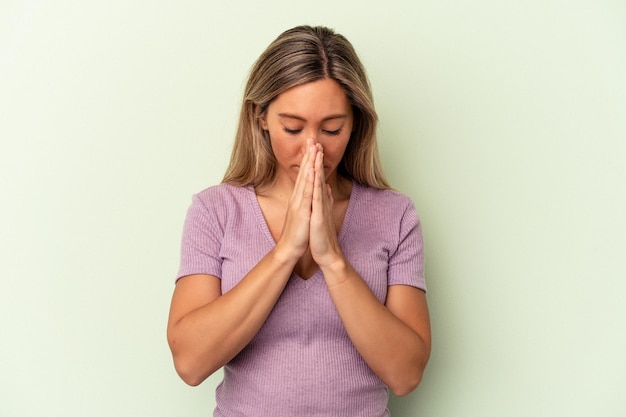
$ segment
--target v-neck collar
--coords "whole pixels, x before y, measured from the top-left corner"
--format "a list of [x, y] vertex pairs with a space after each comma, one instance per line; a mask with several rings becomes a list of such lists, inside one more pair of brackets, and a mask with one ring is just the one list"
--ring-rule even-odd
[[[346, 211], [338, 236], [338, 241], [341, 246], [346, 234], [348, 233], [352, 219], [355, 205], [357, 204], [357, 200], [360, 198], [361, 186], [354, 181], [352, 181], [352, 187]], [[253, 185], [248, 185], [247, 187], [250, 192], [250, 202], [256, 216], [259, 225], [268, 243], [269, 249], [273, 248], [276, 244], [262, 211]], [[319, 268], [307, 279], [305, 279], [292, 272], [292, 275], [303, 281], [309, 281], [313, 278], [321, 274], [321, 270]]]

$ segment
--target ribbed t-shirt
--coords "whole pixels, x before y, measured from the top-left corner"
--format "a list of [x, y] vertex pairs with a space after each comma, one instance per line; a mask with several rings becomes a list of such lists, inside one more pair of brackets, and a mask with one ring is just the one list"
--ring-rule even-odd
[[[293, 273], [270, 315], [255, 336], [243, 350], [224, 367], [224, 377], [216, 391], [215, 417], [292, 417], [297, 416], [336, 417], [388, 417], [388, 389], [367, 365], [351, 342], [332, 302], [322, 272], [318, 271], [306, 281]], [[412, 201], [406, 196], [393, 190], [377, 190], [354, 183], [343, 223], [338, 235], [339, 244], [346, 258], [380, 301], [384, 303], [389, 285], [409, 285], [425, 290], [423, 243], [420, 222]], [[194, 196], [185, 221], [183, 232], [180, 267], [177, 278], [193, 274], [211, 274], [221, 279], [222, 294], [233, 288], [275, 245], [252, 186], [242, 187], [223, 184], [208, 188]]]

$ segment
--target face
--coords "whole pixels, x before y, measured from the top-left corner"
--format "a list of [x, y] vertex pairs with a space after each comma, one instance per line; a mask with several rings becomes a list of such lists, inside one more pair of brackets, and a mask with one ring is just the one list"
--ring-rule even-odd
[[284, 92], [271, 102], [260, 122], [262, 128], [268, 131], [273, 151], [277, 161], [277, 177], [286, 177], [295, 182], [307, 139], [312, 138], [314, 142], [322, 144], [324, 152], [324, 170], [327, 181], [331, 183], [336, 180], [336, 170], [342, 158], [351, 135], [353, 124], [353, 116], [352, 107], [344, 90], [336, 80], [324, 79], [294, 87]]

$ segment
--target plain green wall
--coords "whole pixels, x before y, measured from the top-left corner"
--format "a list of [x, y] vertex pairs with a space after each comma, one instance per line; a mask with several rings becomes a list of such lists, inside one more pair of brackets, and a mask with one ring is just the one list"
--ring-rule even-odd
[[301, 23], [331, 25], [352, 40], [369, 70], [379, 112], [381, 154], [393, 184], [414, 199], [423, 221], [427, 250], [427, 271], [434, 337], [433, 355], [422, 386], [408, 397], [391, 400], [390, 409], [398, 417], [626, 416], [626, 261], [626, 3], [620, 0], [436, 1], [395, 1], [370, 4], [358, 1], [221, 2], [193, 1], [0, 1], [0, 261], [3, 282], [0, 293], [0, 416], [210, 416], [217, 376], [197, 388], [186, 387], [175, 375], [165, 340], [166, 317], [177, 265], [180, 231], [191, 194], [220, 180], [229, 155], [242, 85], [252, 61], [282, 30]]

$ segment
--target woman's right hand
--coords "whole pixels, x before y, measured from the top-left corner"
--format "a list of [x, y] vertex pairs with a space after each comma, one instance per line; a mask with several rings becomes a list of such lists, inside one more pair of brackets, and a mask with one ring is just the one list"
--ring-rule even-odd
[[281, 235], [277, 243], [276, 248], [280, 253], [285, 253], [291, 259], [299, 259], [305, 252], [309, 246], [310, 223], [312, 208], [312, 204], [314, 180], [314, 167], [315, 157], [318, 151], [312, 139], [307, 139], [304, 152], [292, 194], [289, 201]]
[[183, 277], [177, 283], [172, 300], [168, 325], [168, 339], [177, 372], [186, 383], [196, 385], [227, 363], [247, 345], [265, 322], [282, 292], [298, 259], [304, 254], [309, 245], [310, 224], [312, 205], [315, 155], [319, 151], [310, 138], [306, 144], [295, 186], [289, 201], [281, 235], [275, 248], [262, 258], [257, 265], [248, 272], [234, 288], [222, 295], [220, 277], [200, 274]]
[[177, 371], [183, 380], [192, 385], [196, 385], [227, 363], [245, 347], [258, 331], [268, 317], [285, 286], [296, 263], [309, 247], [309, 241], [314, 179], [314, 164], [317, 148], [309, 138], [306, 144], [293, 192], [289, 200], [282, 231], [275, 248], [271, 251], [229, 291], [222, 295], [220, 278], [204, 274], [193, 275], [181, 278], [178, 282], [173, 295], [168, 326], [168, 338]]

